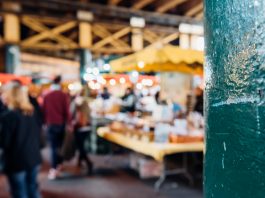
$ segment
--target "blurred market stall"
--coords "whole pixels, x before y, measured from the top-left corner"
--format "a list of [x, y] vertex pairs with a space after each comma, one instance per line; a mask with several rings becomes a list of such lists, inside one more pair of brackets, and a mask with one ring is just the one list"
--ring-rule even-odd
[[31, 78], [26, 76], [22, 76], [10, 74], [0, 73], [0, 85], [2, 85], [10, 81], [15, 80], [19, 80], [21, 83], [26, 85], [30, 83], [31, 82]]
[[131, 71], [148, 72], [182, 72], [197, 75], [203, 75], [203, 66], [202, 68], [204, 58], [203, 56], [203, 52], [194, 50], [186, 49], [182, 49], [178, 47], [170, 45], [167, 45], [161, 48], [151, 47], [142, 50], [133, 54], [111, 61], [110, 64], [113, 71], [118, 72], [127, 72]]

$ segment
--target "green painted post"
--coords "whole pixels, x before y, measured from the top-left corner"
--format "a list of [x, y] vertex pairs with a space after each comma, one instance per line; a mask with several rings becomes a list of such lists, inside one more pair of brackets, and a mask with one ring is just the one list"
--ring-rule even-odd
[[92, 56], [91, 52], [87, 49], [80, 49], [80, 70], [79, 68], [80, 76], [80, 80], [83, 85], [85, 83], [84, 76], [86, 68], [92, 65]]
[[15, 73], [16, 69], [16, 68], [20, 66], [20, 50], [18, 46], [16, 45], [7, 45], [5, 51], [5, 72], [7, 73], [11, 73], [11, 74]]
[[205, 22], [206, 56], [205, 72], [206, 80], [206, 99], [205, 103], [206, 109], [206, 150], [205, 165], [204, 188], [206, 198], [210, 198], [214, 197], [219, 198], [265, 198], [265, 83], [265, 0], [205, 0]]

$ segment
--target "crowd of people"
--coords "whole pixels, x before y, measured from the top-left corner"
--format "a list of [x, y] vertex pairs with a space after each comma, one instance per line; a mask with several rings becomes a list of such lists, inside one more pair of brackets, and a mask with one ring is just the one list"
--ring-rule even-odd
[[55, 179], [60, 176], [63, 161], [62, 148], [66, 133], [74, 133], [76, 147], [79, 152], [79, 156], [77, 165], [81, 167], [83, 160], [87, 166], [87, 174], [92, 174], [93, 165], [91, 161], [88, 157], [84, 147], [85, 140], [90, 130], [90, 118], [89, 107], [83, 92], [79, 93], [74, 99], [71, 104], [70, 96], [62, 91], [61, 84], [61, 77], [57, 76], [54, 80], [48, 92], [43, 96], [41, 104], [35, 96], [27, 91], [31, 88], [23, 86], [21, 82], [17, 80], [13, 80], [4, 86], [1, 91], [0, 110], [0, 147], [2, 151], [1, 157], [2, 171], [7, 177], [11, 194], [13, 198], [40, 198], [40, 193], [38, 187], [37, 178], [41, 163], [41, 148], [43, 147], [42, 130], [46, 130], [50, 146], [51, 168], [48, 175], [48, 179]]
[[[65, 159], [63, 155], [63, 146], [67, 134], [73, 134], [76, 149], [78, 150], [77, 166], [81, 169], [83, 161], [86, 166], [86, 174], [91, 175], [93, 171], [93, 164], [87, 154], [85, 147], [85, 142], [91, 130], [91, 112], [86, 89], [82, 89], [79, 93], [72, 96], [63, 91], [61, 84], [61, 77], [57, 76], [53, 81], [47, 92], [40, 95], [34, 93], [34, 80], [30, 86], [25, 86], [18, 80], [14, 80], [3, 86], [0, 91], [0, 148], [3, 152], [0, 156], [1, 171], [7, 176], [10, 188], [10, 192], [13, 198], [37, 198], [41, 197], [38, 187], [37, 177], [42, 163], [41, 149], [46, 146], [43, 134], [46, 134], [50, 148], [50, 169], [48, 175], [48, 179], [53, 180], [61, 176], [62, 166]], [[136, 104], [145, 105], [150, 104], [150, 96], [145, 102], [144, 97], [138, 97], [133, 88], [130, 87], [126, 89], [125, 93], [120, 99], [120, 111], [124, 113], [132, 113], [140, 109]], [[203, 114], [203, 92], [199, 89], [195, 90], [196, 96], [195, 111]], [[106, 86], [97, 96], [103, 100], [109, 100], [112, 96]], [[152, 97], [155, 105], [166, 105], [166, 101], [162, 100], [159, 91]], [[179, 106], [175, 104], [174, 109], [179, 110]]]

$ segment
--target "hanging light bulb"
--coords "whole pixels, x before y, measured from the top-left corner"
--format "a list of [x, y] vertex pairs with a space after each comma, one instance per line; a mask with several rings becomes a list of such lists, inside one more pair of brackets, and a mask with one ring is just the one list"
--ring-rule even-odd
[[110, 85], [114, 86], [115, 84], [116, 86], [116, 80], [115, 79], [111, 79], [110, 81]]
[[137, 83], [136, 86], [137, 89], [141, 90], [143, 87], [142, 83]]
[[125, 84], [126, 80], [124, 77], [121, 77], [119, 81], [120, 81], [121, 84]]
[[105, 64], [104, 63], [103, 68], [105, 71], [109, 71], [111, 67], [110, 64]]
[[93, 68], [93, 73], [95, 76], [99, 75], [99, 69], [97, 68]]
[[139, 61], [137, 64], [140, 69], [143, 69], [145, 67], [145, 63], [143, 61]]

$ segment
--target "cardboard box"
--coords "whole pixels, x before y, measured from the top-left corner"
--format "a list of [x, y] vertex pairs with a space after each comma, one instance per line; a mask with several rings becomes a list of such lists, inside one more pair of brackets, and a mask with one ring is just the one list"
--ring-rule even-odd
[[163, 169], [162, 163], [156, 161], [148, 158], [142, 155], [133, 153], [130, 156], [130, 168], [137, 171], [138, 172], [141, 179], [145, 179], [149, 178], [160, 177], [160, 176], [162, 172], [162, 167]]

